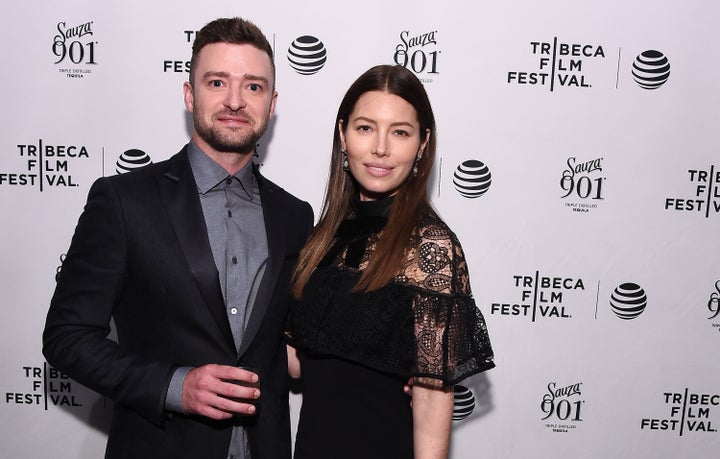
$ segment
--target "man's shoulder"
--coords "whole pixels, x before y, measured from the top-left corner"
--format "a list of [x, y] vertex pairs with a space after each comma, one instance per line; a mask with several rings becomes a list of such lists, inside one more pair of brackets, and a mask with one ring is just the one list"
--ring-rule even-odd
[[190, 171], [189, 163], [184, 149], [169, 158], [155, 163], [151, 163], [146, 165], [121, 174], [106, 177], [106, 179], [118, 185], [125, 184], [136, 184], [150, 180], [154, 180], [160, 176], [167, 176], [171, 179], [178, 179]]

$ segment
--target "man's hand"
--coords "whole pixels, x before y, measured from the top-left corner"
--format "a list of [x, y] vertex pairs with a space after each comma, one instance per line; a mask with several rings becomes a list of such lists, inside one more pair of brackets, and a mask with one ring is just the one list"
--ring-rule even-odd
[[201, 415], [215, 420], [230, 419], [234, 414], [243, 415], [254, 415], [257, 409], [253, 403], [261, 396], [258, 387], [259, 377], [255, 373], [232, 366], [210, 364], [192, 369], [185, 377], [182, 390], [182, 397], [183, 407], [186, 413]]

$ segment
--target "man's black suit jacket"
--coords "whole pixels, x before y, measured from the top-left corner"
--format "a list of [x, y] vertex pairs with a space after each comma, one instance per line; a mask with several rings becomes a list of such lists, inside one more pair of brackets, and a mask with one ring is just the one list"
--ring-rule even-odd
[[[43, 335], [43, 351], [50, 364], [86, 386], [115, 401], [106, 458], [226, 458], [233, 421], [246, 425], [253, 459], [290, 458], [290, 438], [286, 349], [281, 338], [289, 302], [288, 284], [294, 262], [312, 226], [312, 208], [261, 176], [256, 169], [267, 235], [269, 261], [238, 353], [235, 347], [208, 238], [197, 187], [184, 149], [170, 159], [123, 175], [99, 179], [93, 184], [59, 276]], [[167, 413], [163, 405], [172, 373], [179, 366], [200, 366], [211, 363], [259, 367], [261, 374], [261, 395], [257, 415], [221, 422], [195, 416]], [[108, 339], [111, 317], [115, 323], [117, 342]]]

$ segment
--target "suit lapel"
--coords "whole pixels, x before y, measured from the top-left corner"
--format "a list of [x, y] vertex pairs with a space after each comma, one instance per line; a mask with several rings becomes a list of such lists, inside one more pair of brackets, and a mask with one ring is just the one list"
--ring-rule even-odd
[[263, 318], [266, 313], [273, 295], [283, 262], [286, 249], [283, 234], [284, 229], [282, 206], [279, 200], [276, 187], [262, 177], [254, 165], [254, 170], [259, 186], [268, 247], [268, 262], [249, 318], [247, 323], [239, 351], [239, 355], [243, 354], [247, 349], [257, 333]]
[[233, 339], [226, 313], [217, 271], [211, 250], [197, 188], [187, 157], [186, 147], [178, 154], [172, 157], [168, 162], [168, 169], [159, 180], [159, 187], [161, 196], [165, 204], [176, 235], [191, 272], [204, 299], [227, 344], [235, 348]]

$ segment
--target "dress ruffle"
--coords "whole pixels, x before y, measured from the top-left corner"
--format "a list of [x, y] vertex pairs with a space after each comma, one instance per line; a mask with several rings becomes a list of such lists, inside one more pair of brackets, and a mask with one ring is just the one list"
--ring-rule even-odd
[[291, 344], [308, 355], [331, 356], [346, 359], [374, 369], [403, 377], [419, 377], [431, 384], [451, 385], [471, 375], [494, 367], [492, 350], [485, 321], [470, 292], [468, 271], [463, 251], [455, 235], [436, 214], [428, 210], [412, 242], [401, 271], [388, 285], [372, 292], [352, 292], [380, 237], [384, 222], [376, 216], [359, 216], [343, 223], [334, 246], [312, 275], [304, 290], [302, 298], [294, 302], [289, 316], [286, 337]]

